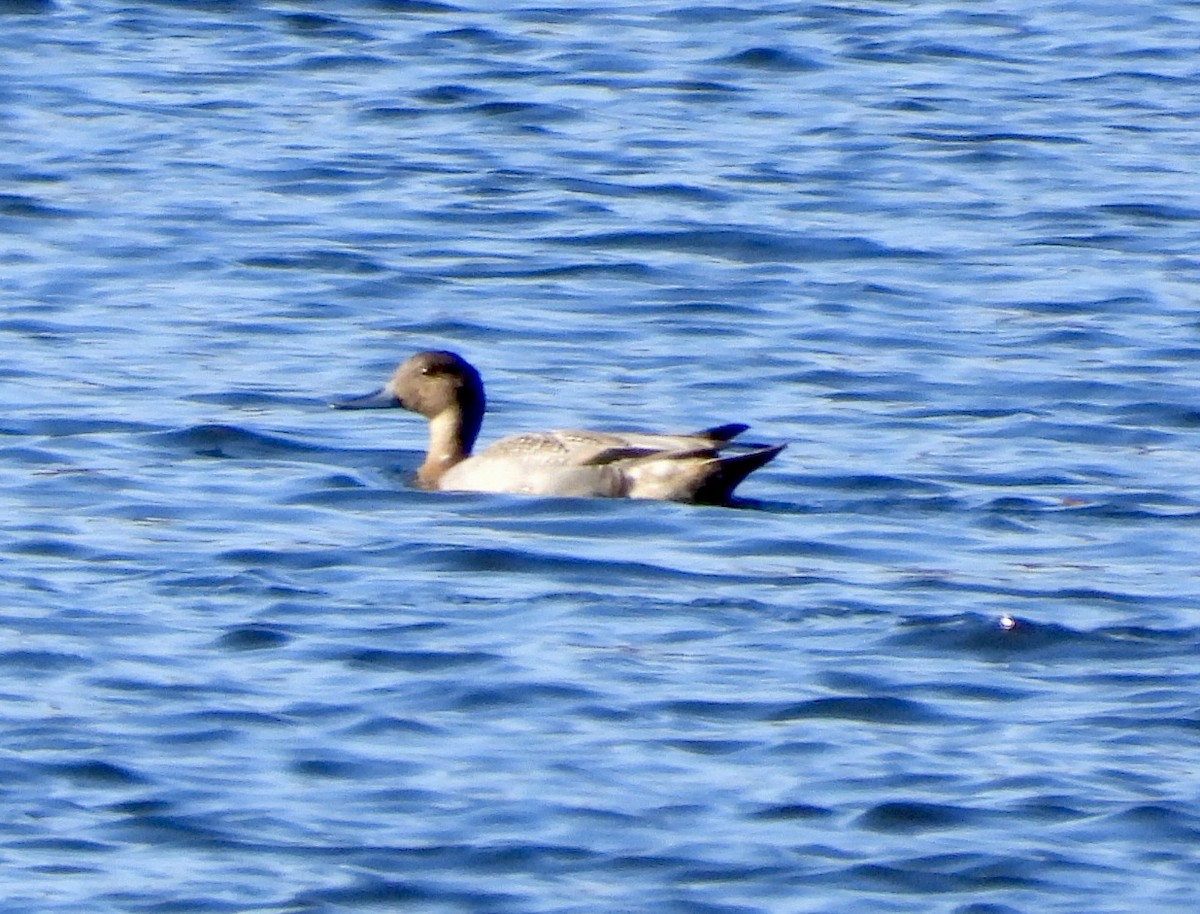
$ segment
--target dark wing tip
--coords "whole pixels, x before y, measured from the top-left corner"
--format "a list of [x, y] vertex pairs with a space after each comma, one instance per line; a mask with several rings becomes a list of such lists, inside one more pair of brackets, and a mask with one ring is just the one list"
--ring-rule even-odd
[[749, 425], [738, 423], [731, 423], [705, 429], [695, 433], [695, 437], [705, 438], [714, 441], [727, 441], [731, 440], [749, 429]]

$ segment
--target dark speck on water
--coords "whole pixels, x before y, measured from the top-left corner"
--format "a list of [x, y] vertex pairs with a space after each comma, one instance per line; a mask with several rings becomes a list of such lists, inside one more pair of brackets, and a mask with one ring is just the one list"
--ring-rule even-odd
[[[18, 912], [699, 912], [703, 914], [1194, 914], [1200, 826], [1200, 188], [1200, 17], [1187, 0], [1154, 3], [550, 4], [354, 0], [344, 3], [0, 2], [0, 332], [3, 643], [0, 647], [3, 909]], [[489, 379], [484, 442], [528, 429], [629, 427], [686, 431], [727, 422], [790, 448], [743, 483], [736, 507], [425, 492], [410, 486], [427, 434], [418, 416], [332, 412], [325, 407], [423, 348], [460, 351]]]

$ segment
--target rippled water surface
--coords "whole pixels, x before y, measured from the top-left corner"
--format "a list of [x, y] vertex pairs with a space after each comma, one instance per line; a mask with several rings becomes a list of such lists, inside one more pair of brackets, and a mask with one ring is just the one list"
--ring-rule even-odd
[[[7, 2], [0, 2], [0, 383], [1, 583], [0, 897], [6, 912], [532, 912], [1192, 914], [1200, 901], [1200, 92], [1200, 10], [1195, 3], [670, 3], [513, 6], [448, 2]], [[744, 484], [739, 508], [426, 493], [409, 487], [426, 431], [411, 414], [330, 412], [328, 398], [375, 388], [401, 357], [429, 347], [458, 349], [484, 372], [492, 405], [484, 439], [527, 428], [620, 425], [684, 430], [738, 420], [789, 449]]]

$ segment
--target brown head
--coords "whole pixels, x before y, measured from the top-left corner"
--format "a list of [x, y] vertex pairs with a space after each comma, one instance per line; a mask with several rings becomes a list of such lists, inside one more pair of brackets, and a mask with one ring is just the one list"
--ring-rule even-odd
[[449, 409], [460, 409], [465, 415], [484, 414], [485, 398], [482, 381], [476, 369], [455, 353], [447, 351], [424, 351], [412, 356], [397, 368], [386, 387], [402, 407], [432, 419]]
[[383, 388], [374, 393], [331, 404], [338, 409], [362, 409], [400, 407], [424, 415], [430, 422], [430, 447], [420, 474], [423, 481], [431, 484], [445, 469], [469, 455], [480, 430], [486, 405], [483, 383], [476, 369], [456, 353], [436, 350], [419, 352], [401, 364]]

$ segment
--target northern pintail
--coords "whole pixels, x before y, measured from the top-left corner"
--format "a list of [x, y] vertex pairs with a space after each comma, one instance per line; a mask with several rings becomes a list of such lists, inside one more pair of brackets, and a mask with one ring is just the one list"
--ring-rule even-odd
[[434, 490], [496, 492], [554, 496], [621, 497], [716, 504], [727, 503], [734, 489], [745, 477], [774, 458], [786, 445], [758, 446], [728, 456], [719, 453], [749, 426], [738, 424], [721, 425], [688, 435], [564, 430], [519, 434], [501, 439], [472, 457], [472, 450], [481, 427], [486, 405], [483, 383], [477, 370], [458, 354], [447, 351], [423, 351], [402, 362], [384, 387], [372, 394], [330, 404], [337, 409], [405, 408], [429, 419], [429, 449], [416, 477], [420, 486]]

